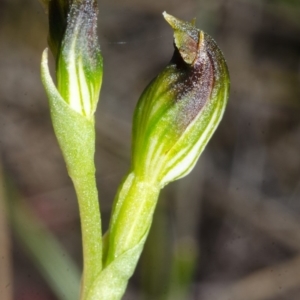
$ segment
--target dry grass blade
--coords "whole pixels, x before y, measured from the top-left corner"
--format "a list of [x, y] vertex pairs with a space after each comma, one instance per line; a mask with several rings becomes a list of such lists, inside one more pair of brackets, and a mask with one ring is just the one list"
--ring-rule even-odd
[[8, 300], [12, 300], [12, 275], [11, 254], [11, 247], [10, 238], [7, 221], [7, 214], [5, 204], [5, 198], [4, 183], [2, 169], [1, 160], [0, 163], [0, 256], [1, 260], [0, 267], [0, 291], [1, 299]]

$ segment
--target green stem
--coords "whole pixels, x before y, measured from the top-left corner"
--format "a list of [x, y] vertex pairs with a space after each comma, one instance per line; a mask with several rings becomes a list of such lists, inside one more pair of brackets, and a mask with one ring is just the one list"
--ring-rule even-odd
[[129, 279], [133, 273], [144, 246], [145, 241], [151, 225], [155, 208], [160, 190], [160, 186], [156, 182], [144, 181], [133, 172], [131, 172], [124, 180], [120, 187], [116, 196], [111, 219], [110, 227], [108, 232], [103, 240], [104, 243], [103, 256], [104, 261], [103, 268], [93, 285], [88, 296], [87, 300], [119, 300], [123, 296]]
[[102, 236], [101, 228], [100, 213], [96, 183], [94, 175], [88, 175], [83, 178], [72, 179], [74, 184], [78, 200], [80, 214], [82, 238], [83, 250], [83, 272], [81, 294], [81, 299], [83, 300], [87, 298], [87, 294], [90, 289], [93, 282], [101, 271], [102, 265], [102, 255], [101, 234]]
[[136, 246], [148, 232], [152, 222], [154, 209], [155, 209], [160, 189], [159, 185], [154, 182], [143, 181], [132, 172], [124, 180], [120, 187], [115, 200], [109, 232], [109, 247], [105, 265], [107, 265], [123, 253]]

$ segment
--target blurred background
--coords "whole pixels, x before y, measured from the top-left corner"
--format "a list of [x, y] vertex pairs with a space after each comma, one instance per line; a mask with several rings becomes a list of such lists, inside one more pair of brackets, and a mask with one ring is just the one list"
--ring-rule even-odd
[[[107, 230], [111, 206], [118, 185], [129, 168], [132, 113], [140, 94], [148, 83], [170, 60], [173, 50], [172, 30], [160, 14], [165, 11], [188, 21], [195, 17], [197, 26], [214, 37], [226, 57], [231, 77], [231, 90], [229, 104], [221, 124], [192, 173], [182, 180], [171, 184], [162, 191], [149, 238], [142, 257], [123, 299], [130, 300], [300, 300], [300, 62], [300, 0], [151, 0], [101, 0], [99, 4], [99, 37], [104, 58], [104, 81], [96, 117], [97, 137], [96, 166], [103, 226]], [[76, 298], [81, 267], [81, 235], [76, 198], [52, 129], [46, 96], [40, 80], [40, 55], [47, 44], [47, 16], [43, 7], [37, 0], [0, 0], [0, 141], [1, 157], [0, 198], [0, 299], [5, 300], [70, 300]]]

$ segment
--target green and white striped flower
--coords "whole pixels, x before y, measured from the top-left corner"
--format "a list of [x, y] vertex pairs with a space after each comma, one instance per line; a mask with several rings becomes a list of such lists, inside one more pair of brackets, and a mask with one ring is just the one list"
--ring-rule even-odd
[[[93, 0], [75, 0], [71, 1], [67, 0], [51, 0], [48, 5], [49, 21], [49, 45], [56, 60], [57, 89], [60, 95], [69, 106], [75, 111], [88, 118], [92, 118], [96, 109], [102, 82], [103, 64], [97, 37], [97, 1]], [[48, 69], [44, 69], [46, 75], [47, 83], [53, 87], [53, 83]], [[46, 65], [47, 57], [47, 49], [43, 56], [44, 66]]]
[[168, 183], [186, 175], [191, 171], [222, 118], [227, 102], [229, 90], [229, 75], [226, 63], [222, 53], [213, 39], [208, 35], [195, 27], [193, 23], [182, 21], [164, 12], [164, 17], [174, 30], [175, 51], [172, 60], [167, 66], [149, 85], [142, 94], [135, 111], [133, 129], [133, 151], [132, 155], [133, 165], [133, 171], [141, 178], [158, 182], [161, 187]]

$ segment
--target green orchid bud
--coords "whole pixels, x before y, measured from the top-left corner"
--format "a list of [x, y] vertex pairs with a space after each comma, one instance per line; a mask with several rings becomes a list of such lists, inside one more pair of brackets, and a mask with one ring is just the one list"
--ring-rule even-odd
[[[56, 59], [57, 88], [59, 93], [72, 109], [88, 118], [92, 118], [96, 108], [102, 82], [103, 64], [97, 37], [97, 1], [93, 0], [75, 0], [71, 1], [67, 0], [51, 0], [48, 7], [49, 15], [49, 45]], [[44, 57], [47, 58], [45, 53]]]
[[175, 50], [172, 60], [169, 64], [149, 85], [143, 93], [139, 101], [135, 112], [133, 124], [133, 144], [131, 169], [119, 187], [114, 204], [108, 232], [105, 238], [103, 257], [103, 269], [95, 281], [87, 300], [103, 299], [112, 300], [121, 299], [129, 279], [132, 275], [141, 253], [151, 226], [153, 215], [161, 188], [169, 182], [186, 175], [193, 167], [221, 119], [227, 102], [229, 87], [229, 76], [224, 57], [214, 41], [206, 34], [194, 27], [194, 23], [184, 22], [164, 13], [165, 18], [174, 30]]
[[149, 85], [142, 94], [135, 111], [133, 127], [133, 151], [132, 156], [133, 164], [132, 168], [135, 173], [144, 180], [157, 182], [161, 186], [186, 175], [191, 171], [218, 125], [223, 115], [227, 102], [230, 84], [227, 66], [222, 53], [213, 39], [208, 35], [195, 27], [193, 23], [182, 21], [164, 12], [164, 17], [174, 30], [174, 40], [175, 50], [172, 60], [167, 66]]
[[80, 211], [83, 246], [83, 261], [84, 267], [82, 279], [81, 299], [86, 299], [93, 282], [102, 269], [102, 231], [97, 188], [96, 184], [94, 159], [95, 147], [95, 129], [94, 114], [97, 104], [102, 81], [102, 58], [97, 37], [97, 0], [43, 0], [43, 4], [47, 5], [49, 20], [49, 34], [48, 41], [56, 62], [56, 69], [57, 85], [56, 87], [49, 72], [48, 61], [48, 48], [43, 52], [41, 67], [41, 76], [48, 98], [53, 127], [66, 164], [68, 173], [75, 187]]

